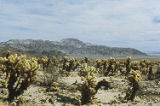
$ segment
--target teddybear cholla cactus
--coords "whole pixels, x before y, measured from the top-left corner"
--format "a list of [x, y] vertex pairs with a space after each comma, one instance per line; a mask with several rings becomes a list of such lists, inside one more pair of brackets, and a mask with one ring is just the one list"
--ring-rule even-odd
[[85, 63], [88, 63], [88, 57], [86, 55], [84, 59]]
[[132, 61], [131, 64], [131, 69], [136, 70], [140, 70], [140, 63], [137, 61]]
[[142, 78], [141, 77], [140, 71], [138, 70], [132, 70], [130, 73], [129, 77], [128, 78], [128, 79], [130, 83], [129, 85], [130, 85], [132, 89], [129, 88], [126, 95], [125, 99], [128, 100], [129, 100], [133, 101], [135, 97], [136, 93], [139, 89], [139, 82]]
[[97, 73], [97, 72], [96, 68], [92, 66], [92, 67], [87, 65], [87, 63], [83, 63], [85, 64], [82, 64], [81, 69], [79, 72], [79, 76], [83, 76], [84, 77], [91, 73]]
[[15, 54], [13, 55], [8, 56], [8, 58], [4, 57], [5, 58], [1, 57], [0, 58], [0, 63], [1, 63], [3, 67], [1, 67], [1, 71], [2, 69], [5, 74], [6, 72], [6, 78], [8, 93], [9, 93], [8, 95], [8, 99], [9, 101], [13, 101], [14, 98], [17, 97], [23, 93], [24, 91], [25, 90], [31, 85], [36, 78], [37, 72], [39, 69], [40, 68], [37, 62], [37, 59], [35, 58], [27, 59], [25, 55], [17, 56], [19, 55]]
[[66, 56], [64, 56], [63, 59], [63, 65], [61, 71], [61, 73], [67, 75], [68, 77], [71, 73], [70, 72], [75, 70], [80, 64], [79, 61], [74, 58], [69, 58]]
[[82, 104], [86, 104], [90, 102], [93, 102], [95, 94], [97, 93], [99, 89], [103, 86], [104, 86], [106, 90], [107, 89], [111, 88], [109, 81], [108, 83], [104, 78], [101, 82], [100, 80], [96, 85], [96, 80], [95, 73], [97, 73], [96, 68], [91, 66], [89, 66], [85, 63], [83, 67], [82, 66], [83, 70], [82, 72], [81, 70], [81, 78], [83, 82], [80, 90], [82, 98], [81, 96], [81, 102]]
[[82, 98], [81, 99], [81, 103], [84, 104], [91, 102], [93, 100], [95, 93], [96, 95], [96, 89], [95, 91], [96, 84], [94, 72], [95, 71], [92, 71], [96, 69], [93, 67], [92, 67], [85, 65], [84, 70], [85, 70], [85, 74], [83, 74], [83, 76], [81, 78], [83, 82], [82, 86], [81, 87], [81, 92]]
[[106, 71], [104, 74], [106, 77], [108, 75], [111, 70], [113, 74], [114, 68], [114, 64], [116, 63], [115, 58], [111, 57], [110, 58], [108, 61], [107, 73]]
[[49, 66], [50, 60], [47, 56], [43, 56], [40, 60], [39, 58], [39, 63], [43, 65], [42, 68], [43, 66], [43, 70], [47, 70], [48, 66]]
[[126, 75], [128, 75], [131, 70], [131, 58], [132, 57], [128, 56], [126, 58], [126, 64], [125, 62], [126, 68]]

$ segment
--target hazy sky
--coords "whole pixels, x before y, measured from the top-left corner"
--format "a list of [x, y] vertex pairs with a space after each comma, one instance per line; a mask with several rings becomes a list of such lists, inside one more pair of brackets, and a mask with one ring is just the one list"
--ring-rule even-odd
[[0, 0], [0, 41], [5, 41], [11, 39], [26, 39], [30, 38], [34, 39], [38, 39], [59, 40], [63, 38], [77, 38], [86, 42], [111, 46], [124, 47], [129, 47], [136, 48], [143, 51], [160, 51], [160, 0]]

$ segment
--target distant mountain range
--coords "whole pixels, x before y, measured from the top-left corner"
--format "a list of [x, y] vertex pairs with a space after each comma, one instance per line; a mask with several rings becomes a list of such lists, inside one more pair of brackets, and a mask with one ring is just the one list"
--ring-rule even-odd
[[101, 58], [104, 57], [108, 57], [112, 56], [115, 57], [134, 56], [145, 56], [146, 54], [138, 50], [131, 48], [125, 48], [111, 47], [98, 45], [94, 45], [90, 43], [85, 43], [77, 39], [69, 38], [65, 39], [63, 39], [59, 41], [39, 40], [37, 40], [27, 39], [25, 40], [13, 39], [6, 42], [1, 42], [0, 44], [0, 48], [2, 48], [6, 50], [11, 50], [19, 52], [34, 53], [42, 54], [50, 56], [62, 56], [66, 55], [70, 57], [85, 57], [83, 56], [93, 57], [97, 58], [97, 57]]

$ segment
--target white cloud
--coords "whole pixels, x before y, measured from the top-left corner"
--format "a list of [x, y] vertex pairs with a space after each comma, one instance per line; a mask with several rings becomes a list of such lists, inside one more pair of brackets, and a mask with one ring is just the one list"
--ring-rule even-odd
[[159, 39], [160, 29], [159, 30], [160, 24], [160, 0], [98, 0], [38, 0], [0, 0], [0, 34], [1, 40], [7, 40], [13, 38], [29, 38], [40, 39], [59, 40], [63, 38], [70, 37], [78, 38], [78, 39], [95, 43], [99, 44], [103, 44], [112, 46], [116, 46], [131, 47], [140, 49], [146, 51], [153, 50], [157, 50], [158, 46], [157, 43], [160, 41], [154, 41]]

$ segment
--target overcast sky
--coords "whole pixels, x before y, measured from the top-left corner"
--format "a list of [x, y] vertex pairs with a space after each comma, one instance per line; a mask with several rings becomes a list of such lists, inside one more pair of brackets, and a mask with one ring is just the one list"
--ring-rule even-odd
[[160, 51], [160, 0], [0, 0], [0, 41], [6, 41], [10, 39], [31, 39], [58, 40], [65, 38], [77, 38], [86, 42], [110, 46], [125, 47], [130, 47], [138, 49], [144, 51]]

